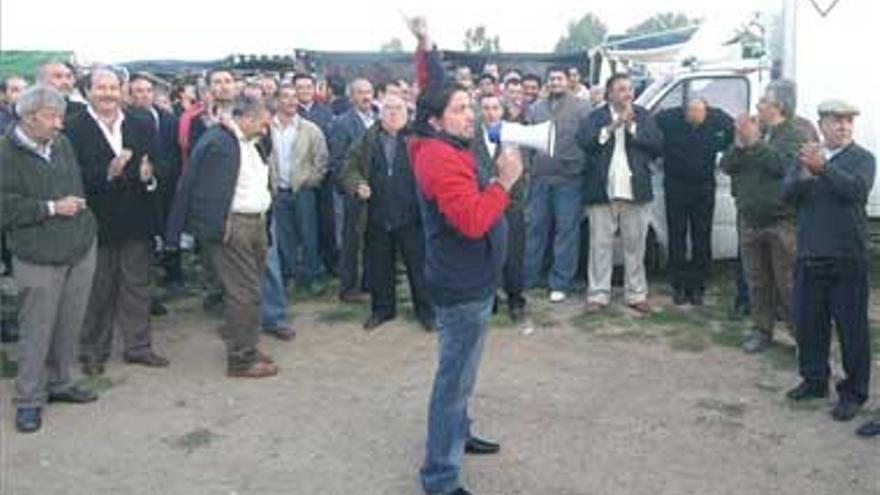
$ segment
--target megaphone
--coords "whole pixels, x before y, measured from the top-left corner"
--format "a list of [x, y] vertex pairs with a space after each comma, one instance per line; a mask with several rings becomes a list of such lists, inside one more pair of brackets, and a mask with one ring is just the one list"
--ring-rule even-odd
[[526, 125], [509, 122], [503, 122], [492, 127], [488, 130], [489, 139], [498, 144], [511, 144], [521, 146], [540, 151], [551, 156], [554, 156], [556, 136], [555, 126], [551, 120], [540, 124]]

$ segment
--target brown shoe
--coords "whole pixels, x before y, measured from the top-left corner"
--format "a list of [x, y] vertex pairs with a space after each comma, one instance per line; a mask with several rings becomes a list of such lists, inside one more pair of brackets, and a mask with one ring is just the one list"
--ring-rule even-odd
[[277, 375], [279, 371], [279, 367], [273, 363], [268, 363], [261, 361], [257, 361], [252, 367], [242, 370], [229, 370], [227, 376], [231, 378], [263, 378]]
[[595, 314], [603, 311], [607, 309], [607, 305], [602, 304], [594, 302], [589, 302], [586, 309], [587, 313], [591, 314]]
[[636, 303], [628, 304], [628, 307], [633, 310], [640, 314], [645, 315], [649, 315], [652, 311], [650, 305], [645, 301]]
[[274, 364], [274, 360], [267, 354], [259, 350], [257, 350], [257, 357], [258, 361], [263, 363], [270, 364]]
[[291, 341], [295, 339], [296, 335], [296, 331], [292, 327], [285, 325], [275, 327], [267, 328], [262, 329], [264, 332], [275, 337], [280, 340], [285, 341]]

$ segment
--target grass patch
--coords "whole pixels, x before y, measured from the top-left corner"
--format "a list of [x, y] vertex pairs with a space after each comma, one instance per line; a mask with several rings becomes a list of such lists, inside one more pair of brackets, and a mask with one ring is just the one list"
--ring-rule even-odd
[[219, 436], [206, 428], [198, 428], [178, 437], [173, 439], [165, 439], [164, 442], [174, 449], [184, 450], [188, 456], [197, 450], [209, 447]]
[[368, 311], [365, 306], [355, 305], [340, 305], [342, 304], [327, 309], [321, 310], [317, 315], [316, 319], [319, 323], [330, 324], [360, 322], [366, 318]]
[[0, 350], [0, 378], [15, 378], [17, 374], [18, 366], [17, 362], [10, 357], [5, 350]]
[[552, 310], [546, 307], [538, 306], [532, 309], [528, 315], [528, 317], [535, 326], [542, 328], [552, 328], [557, 327], [560, 323], [558, 319], [553, 314]]
[[105, 392], [113, 388], [125, 380], [115, 381], [105, 375], [98, 375], [96, 376], [91, 376], [85, 377], [78, 381], [76, 384], [99, 393]]

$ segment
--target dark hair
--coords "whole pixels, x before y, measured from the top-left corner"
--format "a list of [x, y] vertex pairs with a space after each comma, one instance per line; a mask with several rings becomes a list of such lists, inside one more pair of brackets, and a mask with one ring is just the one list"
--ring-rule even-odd
[[526, 73], [521, 80], [523, 84], [527, 81], [533, 81], [537, 83], [539, 87], [542, 86], [543, 82], [541, 77], [534, 73]]
[[387, 92], [387, 88], [390, 86], [400, 87], [398, 80], [385, 80], [380, 82], [377, 86], [377, 92], [380, 94], [384, 94]]
[[8, 81], [13, 79], [17, 79], [24, 80], [26, 83], [27, 81], [25, 78], [15, 73], [4, 74], [0, 79], [0, 93], [5, 93], [7, 89]]
[[490, 80], [492, 84], [496, 84], [497, 80], [494, 75], [493, 75], [489, 73], [484, 73], [480, 75], [478, 79], [478, 83], [480, 83], [484, 81], [485, 80]]
[[605, 86], [605, 91], [606, 99], [608, 99], [612, 89], [614, 85], [617, 81], [624, 80], [631, 80], [631, 75], [624, 73], [615, 73], [607, 79]]
[[545, 76], [549, 77], [551, 73], [556, 72], [561, 72], [567, 80], [569, 76], [568, 71], [568, 67], [563, 65], [555, 64], [548, 67], [545, 72]]
[[440, 85], [426, 88], [420, 95], [417, 102], [416, 119], [415, 124], [418, 132], [424, 134], [428, 134], [430, 127], [428, 124], [429, 118], [440, 118], [449, 104], [454, 94], [458, 92], [467, 92], [467, 89], [462, 85], [454, 81], [446, 81]]
[[327, 85], [331, 93], [335, 96], [341, 96], [345, 95], [346, 87], [346, 82], [343, 77], [335, 75], [327, 75]]
[[209, 69], [206, 75], [206, 81], [209, 86], [212, 78], [215, 74], [225, 72], [230, 74], [234, 78], [232, 70], [228, 68], [224, 67], [216, 67]]
[[142, 72], [136, 72], [130, 75], [129, 84], [133, 83], [139, 80], [143, 80], [149, 82], [153, 86], [153, 81], [150, 76], [146, 73]]
[[292, 83], [295, 84], [300, 80], [307, 79], [311, 81], [314, 85], [316, 82], [316, 80], [314, 76], [310, 74], [302, 72], [299, 72], [294, 75], [292, 79]]
[[505, 89], [509, 87], [510, 85], [515, 84], [522, 84], [523, 80], [518, 77], [509, 77], [504, 81], [504, 85]]

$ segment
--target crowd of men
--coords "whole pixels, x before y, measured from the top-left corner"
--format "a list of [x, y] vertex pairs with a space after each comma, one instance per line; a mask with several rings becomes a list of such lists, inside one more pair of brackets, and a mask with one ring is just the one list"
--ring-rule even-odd
[[[662, 156], [669, 241], [669, 274], [674, 304], [702, 305], [710, 276], [716, 164], [731, 177], [737, 207], [743, 281], [747, 285], [753, 325], [743, 349], [753, 354], [768, 348], [777, 321], [785, 322], [797, 339], [801, 384], [787, 393], [795, 401], [828, 396], [831, 322], [839, 331], [845, 375], [832, 416], [841, 422], [852, 419], [867, 400], [871, 364], [868, 322], [868, 242], [865, 204], [875, 178], [874, 156], [852, 140], [857, 107], [834, 99], [819, 106], [818, 131], [796, 115], [796, 87], [791, 81], [770, 83], [755, 115], [733, 116], [699, 97], [657, 114], [635, 104], [632, 79], [620, 73], [591, 88], [582, 84], [577, 67], [552, 66], [542, 76], [488, 64], [476, 79], [465, 65], [449, 73], [455, 89], [440, 91], [439, 58], [418, 26], [417, 81], [330, 80], [328, 93], [318, 93], [316, 76], [304, 73], [241, 76], [227, 68], [208, 71], [201, 86], [184, 86], [167, 95], [158, 90], [154, 76], [97, 66], [79, 77], [67, 63], [44, 64], [30, 88], [22, 76], [2, 79], [0, 162], [5, 260], [20, 290], [20, 364], [16, 382], [17, 428], [23, 432], [39, 430], [45, 402], [92, 402], [97, 394], [72, 384], [71, 369], [77, 357], [86, 375], [101, 375], [111, 356], [114, 327], [122, 334], [124, 362], [158, 368], [169, 364], [152, 343], [150, 267], [159, 253], [164, 285], [178, 289], [187, 283], [182, 265], [181, 238], [190, 235], [215, 287], [204, 303], [224, 307], [228, 376], [254, 378], [276, 375], [280, 369], [258, 345], [261, 332], [288, 342], [296, 337], [287, 309], [287, 285], [322, 294], [331, 278], [338, 277], [340, 305], [369, 299], [371, 312], [363, 327], [371, 331], [397, 316], [398, 253], [406, 273], [415, 314], [424, 330], [441, 330], [497, 305], [496, 292], [502, 291], [512, 321], [526, 318], [526, 290], [546, 286], [551, 303], [561, 303], [585, 285], [588, 312], [605, 312], [611, 303], [615, 241], [623, 247], [624, 304], [639, 314], [651, 314], [644, 260], [655, 165]], [[554, 122], [554, 152], [519, 148], [514, 159], [496, 134], [505, 123], [536, 124]], [[441, 154], [454, 167], [474, 167], [456, 179], [436, 176]], [[491, 442], [468, 437], [467, 449], [498, 449]], [[864, 435], [880, 434], [880, 424], [872, 421], [859, 430]], [[498, 262], [499, 281], [480, 264]], [[472, 258], [488, 246], [498, 251], [487, 259]], [[426, 485], [447, 487], [424, 472]], [[436, 383], [434, 401], [446, 400]], [[580, 276], [581, 253], [589, 253]]]

